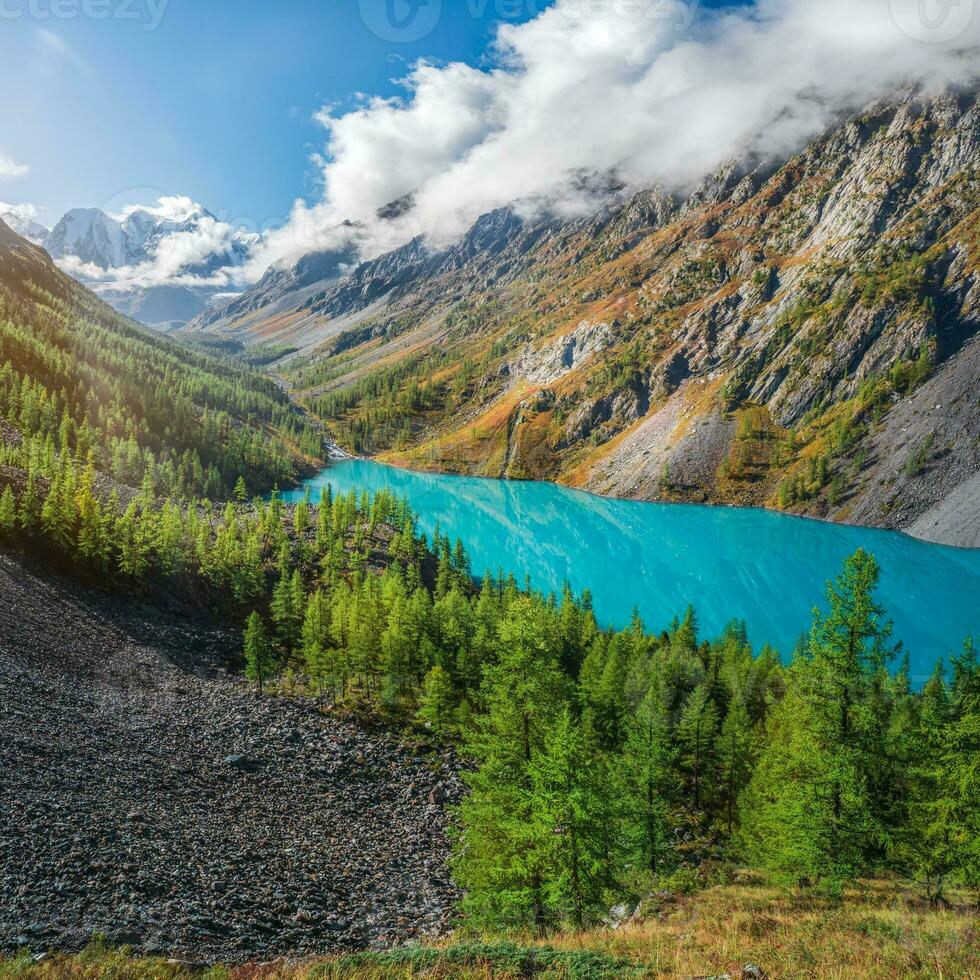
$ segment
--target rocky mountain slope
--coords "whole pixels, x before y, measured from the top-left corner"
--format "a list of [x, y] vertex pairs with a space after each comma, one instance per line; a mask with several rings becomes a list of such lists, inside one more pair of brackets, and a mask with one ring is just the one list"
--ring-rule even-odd
[[433, 255], [420, 240], [300, 294], [293, 305], [281, 294], [266, 318], [257, 295], [246, 319], [232, 309], [191, 325], [244, 340], [285, 340], [316, 355], [293, 365], [289, 379], [306, 406], [326, 419], [346, 447], [417, 466], [511, 477], [556, 480], [618, 496], [770, 506], [840, 520], [903, 528], [956, 544], [979, 544], [980, 503], [969, 488], [980, 468], [980, 404], [977, 397], [980, 117], [976, 91], [948, 91], [933, 97], [910, 95], [875, 104], [823, 135], [790, 160], [733, 159], [686, 198], [652, 189], [614, 200], [598, 213], [575, 221], [508, 208], [485, 216], [453, 247]]
[[194, 610], [90, 592], [0, 555], [0, 917], [0, 952], [82, 949], [96, 933], [149, 953], [231, 961], [389, 945], [444, 931], [455, 895], [446, 870], [445, 805], [460, 789], [449, 757], [426, 761], [395, 740], [321, 715], [310, 700], [261, 699], [228, 671], [229, 656], [240, 649], [240, 636]]
[[[355, 252], [342, 250], [312, 253], [300, 259], [294, 266], [286, 268], [271, 267], [255, 286], [225, 304], [219, 304], [199, 314], [189, 325], [190, 331], [212, 333], [252, 342], [283, 342], [291, 346], [298, 341], [304, 342], [304, 326], [309, 327], [309, 338], [315, 346], [323, 337], [322, 318], [305, 312], [305, 302], [320, 295], [327, 284], [340, 281], [356, 262]], [[234, 329], [225, 329], [234, 322]]]

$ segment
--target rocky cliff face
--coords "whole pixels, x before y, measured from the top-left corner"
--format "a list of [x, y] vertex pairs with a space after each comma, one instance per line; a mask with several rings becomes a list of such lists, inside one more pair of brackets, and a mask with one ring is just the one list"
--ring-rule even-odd
[[[336, 335], [321, 362], [297, 366], [291, 380], [309, 406], [328, 419], [342, 441], [360, 451], [387, 451], [396, 462], [504, 476], [554, 479], [617, 495], [771, 506], [841, 520], [904, 528], [961, 544], [980, 544], [975, 523], [980, 504], [968, 489], [980, 468], [980, 408], [975, 391], [980, 251], [980, 109], [975, 91], [951, 91], [929, 98], [911, 95], [870, 106], [786, 161], [734, 160], [684, 200], [651, 188], [575, 222], [507, 209], [485, 216], [451, 249], [432, 255], [420, 241], [358, 268], [302, 299], [307, 348]], [[601, 334], [580, 342], [578, 333], [601, 324]], [[248, 330], [266, 330], [260, 317]]]

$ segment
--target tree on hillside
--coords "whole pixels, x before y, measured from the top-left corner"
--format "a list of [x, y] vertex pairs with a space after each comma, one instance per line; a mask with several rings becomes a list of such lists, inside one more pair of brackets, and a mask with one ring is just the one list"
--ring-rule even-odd
[[626, 696], [626, 682], [632, 648], [629, 637], [623, 634], [617, 634], [609, 638], [605, 638], [594, 644], [585, 659], [580, 676], [579, 693], [586, 725], [590, 733], [604, 750], [616, 749], [621, 745], [629, 712]]
[[264, 622], [256, 611], [249, 616], [244, 636], [244, 654], [247, 679], [258, 684], [259, 694], [263, 694], [265, 681], [271, 676], [275, 663], [272, 648]]
[[931, 679], [923, 693], [916, 732], [907, 822], [902, 831], [897, 853], [907, 866], [923, 880], [929, 900], [936, 905], [946, 905], [946, 887], [953, 879], [975, 890], [980, 907], [980, 669], [972, 643], [968, 642], [962, 655], [954, 659], [953, 683], [948, 685], [941, 671]]
[[270, 608], [277, 638], [285, 650], [289, 651], [298, 646], [301, 638], [302, 624], [306, 606], [306, 596], [301, 573], [296, 568], [290, 573], [288, 556], [280, 558], [280, 575], [274, 588]]
[[332, 663], [330, 637], [330, 607], [326, 596], [322, 589], [318, 589], [310, 595], [306, 608], [302, 630], [302, 651], [307, 670], [316, 683], [319, 696], [323, 698], [325, 682], [330, 678]]
[[789, 671], [787, 694], [771, 715], [766, 746], [742, 803], [744, 838], [751, 856], [786, 880], [819, 882], [837, 888], [866, 869], [881, 849], [886, 832], [885, 818], [868, 788], [885, 750], [872, 706], [872, 693], [891, 655], [886, 645], [890, 629], [873, 597], [880, 573], [873, 557], [860, 550], [846, 561], [840, 577], [828, 585], [829, 614], [816, 613], [807, 649]]
[[466, 894], [463, 906], [473, 921], [485, 925], [532, 926], [542, 933], [550, 923], [545, 894], [547, 854], [534, 824], [534, 769], [551, 724], [563, 701], [562, 682], [557, 666], [549, 657], [534, 602], [523, 598], [515, 601], [498, 629], [499, 661], [486, 667], [479, 697], [484, 710], [467, 740], [464, 752], [477, 763], [477, 771], [463, 775], [471, 791], [460, 807], [461, 831], [454, 864], [455, 877]]
[[708, 684], [704, 682], [693, 691], [683, 708], [678, 729], [678, 738], [681, 748], [681, 762], [690, 776], [692, 791], [692, 801], [696, 810], [700, 810], [713, 794], [717, 763], [716, 746], [719, 724], [718, 711], [710, 696]]
[[753, 736], [752, 725], [742, 696], [736, 696], [732, 702], [721, 728], [716, 749], [722, 793], [724, 801], [727, 835], [731, 839], [735, 823], [738, 797], [744, 788], [752, 771]]
[[16, 501], [11, 487], [8, 484], [0, 495], [0, 536], [8, 536], [14, 531], [17, 525], [17, 512]]
[[119, 571], [125, 576], [139, 580], [146, 574], [150, 562], [151, 542], [148, 532], [148, 526], [145, 515], [135, 499], [127, 507], [121, 516], [116, 520], [112, 535], [116, 550]]
[[548, 732], [542, 750], [532, 763], [533, 799], [532, 803], [533, 835], [543, 858], [543, 892], [549, 918], [560, 924], [568, 922], [580, 929], [599, 919], [609, 906], [609, 894], [616, 885], [617, 873], [622, 866], [620, 850], [618, 800], [606, 759], [590, 746], [581, 726], [573, 720], [570, 707], [566, 706]]
[[93, 567], [104, 570], [107, 566], [109, 558], [109, 548], [108, 531], [110, 522], [95, 494], [95, 471], [93, 454], [90, 454], [75, 497], [78, 522], [77, 541], [78, 554], [84, 562]]
[[453, 731], [453, 720], [456, 698], [450, 675], [444, 668], [437, 664], [429, 672], [426, 676], [417, 713], [417, 719], [428, 727], [431, 732], [438, 737], [445, 737]]
[[671, 826], [670, 813], [678, 793], [678, 782], [676, 774], [676, 750], [661, 701], [656, 692], [650, 691], [629, 722], [621, 763], [627, 843], [639, 866], [654, 874], [660, 873], [669, 859]]

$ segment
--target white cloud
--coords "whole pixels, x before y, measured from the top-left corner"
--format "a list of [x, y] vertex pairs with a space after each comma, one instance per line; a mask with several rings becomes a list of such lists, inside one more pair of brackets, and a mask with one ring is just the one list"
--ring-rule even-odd
[[[366, 97], [350, 112], [326, 106], [316, 116], [328, 135], [324, 151], [315, 158], [324, 186], [320, 201], [296, 200], [286, 224], [259, 237], [212, 217], [188, 196], [166, 196], [149, 206], [125, 206], [113, 218], [121, 223], [140, 210], [161, 222], [194, 224], [163, 235], [152, 253], [136, 263], [104, 271], [66, 258], [61, 265], [101, 290], [129, 291], [157, 285], [189, 285], [231, 293], [258, 279], [272, 263], [290, 263], [313, 250], [354, 246], [368, 258], [423, 234], [436, 248], [453, 240], [486, 210], [520, 201], [527, 210], [541, 205], [571, 213], [596, 206], [596, 198], [575, 189], [574, 176], [614, 173], [632, 189], [658, 183], [671, 190], [686, 190], [736, 152], [751, 149], [783, 158], [844, 113], [911, 83], [930, 89], [976, 78], [980, 40], [980, 12], [941, 39], [915, 31], [921, 0], [761, 0], [739, 8], [698, 10], [697, 0], [558, 0], [527, 24], [502, 26], [484, 67], [418, 62], [402, 80], [402, 95], [387, 99]], [[415, 205], [396, 218], [380, 220], [377, 209], [410, 195]], [[44, 45], [69, 58], [70, 50], [53, 34], [42, 32]]]
[[[489, 67], [416, 65], [404, 80], [405, 95], [392, 99], [371, 99], [353, 111], [339, 114], [327, 106], [317, 117], [329, 133], [322, 166], [324, 194], [316, 205], [297, 200], [288, 226], [268, 236], [249, 264], [253, 278], [271, 261], [293, 261], [306, 252], [357, 237], [366, 255], [376, 254], [422, 233], [438, 246], [458, 235], [482, 213], [520, 198], [551, 197], [573, 174], [614, 171], [632, 187], [658, 183], [675, 190], [689, 187], [737, 151], [751, 148], [779, 156], [793, 152], [844, 111], [857, 109], [909, 82], [933, 89], [975, 77], [980, 14], [942, 43], [928, 43], [908, 26], [919, 21], [920, 0], [766, 0], [742, 8], [704, 10], [691, 22], [692, 1], [559, 0], [528, 23], [501, 27]], [[416, 208], [396, 221], [377, 221], [376, 209], [412, 192]], [[571, 193], [558, 201], [575, 208]], [[343, 223], [347, 218], [359, 223], [355, 231]]]
[[204, 212], [204, 208], [189, 197], [182, 195], [173, 196], [160, 196], [154, 205], [141, 205], [137, 204], [124, 206], [121, 211], [110, 215], [117, 221], [121, 222], [136, 212], [144, 212], [163, 221], [183, 222]]
[[0, 152], [0, 179], [12, 179], [27, 176], [30, 172], [30, 167], [17, 162], [2, 152]]
[[206, 289], [236, 288], [248, 283], [243, 267], [248, 253], [259, 241], [259, 235], [247, 233], [209, 214], [202, 206], [185, 196], [160, 197], [154, 205], [128, 205], [108, 218], [124, 226], [117, 232], [122, 237], [129, 221], [140, 227], [139, 215], [149, 215], [155, 239], [141, 261], [107, 268], [83, 261], [74, 255], [61, 256], [57, 261], [62, 269], [97, 291], [123, 293], [159, 286], [183, 286]]

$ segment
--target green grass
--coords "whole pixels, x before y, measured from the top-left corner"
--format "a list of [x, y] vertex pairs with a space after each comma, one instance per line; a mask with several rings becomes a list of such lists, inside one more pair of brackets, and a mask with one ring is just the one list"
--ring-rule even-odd
[[894, 881], [866, 881], [853, 886], [840, 898], [778, 889], [747, 873], [739, 884], [714, 887], [690, 896], [675, 894], [647, 904], [645, 918], [616, 929], [561, 933], [541, 942], [530, 936], [466, 940], [300, 962], [196, 969], [163, 960], [140, 959], [96, 944], [77, 957], [51, 956], [36, 964], [27, 956], [0, 962], [0, 980], [349, 980], [479, 980], [601, 980], [708, 977], [727, 973], [737, 978], [745, 964], [757, 964], [774, 980], [916, 980], [980, 980], [980, 919], [969, 895], [955, 895], [956, 908], [933, 909], [923, 901], [921, 891]]

